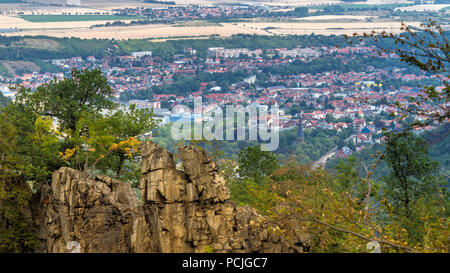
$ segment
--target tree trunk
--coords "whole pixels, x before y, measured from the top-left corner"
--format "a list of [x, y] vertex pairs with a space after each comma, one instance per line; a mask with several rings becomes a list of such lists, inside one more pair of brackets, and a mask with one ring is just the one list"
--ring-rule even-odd
[[120, 155], [119, 158], [119, 162], [116, 174], [117, 177], [120, 177], [121, 172], [123, 168], [123, 165], [125, 161], [125, 159], [124, 155]]

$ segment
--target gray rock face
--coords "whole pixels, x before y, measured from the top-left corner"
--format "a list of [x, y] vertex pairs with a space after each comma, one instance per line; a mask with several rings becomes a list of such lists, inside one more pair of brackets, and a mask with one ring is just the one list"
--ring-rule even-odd
[[46, 192], [40, 193], [48, 196], [48, 201], [44, 203], [43, 213], [40, 228], [39, 237], [45, 241], [41, 251], [48, 252], [68, 252], [67, 247], [68, 242], [75, 241], [80, 244], [81, 252], [132, 252], [131, 237], [135, 215], [137, 211], [138, 201], [136, 194], [129, 185], [105, 176], [97, 176], [95, 180], [90, 178], [84, 177], [78, 171], [65, 167], [53, 173], [51, 188]]
[[188, 146], [180, 148], [177, 155], [181, 161], [183, 170], [177, 169], [174, 156], [162, 147], [152, 142], [145, 142], [140, 145], [142, 156], [142, 175], [140, 183], [142, 202], [140, 203], [134, 191], [129, 185], [105, 176], [98, 176], [94, 179], [83, 177], [80, 172], [69, 168], [62, 168], [53, 174], [51, 189], [41, 190], [41, 201], [48, 200], [36, 211], [40, 232], [39, 236], [44, 242], [39, 252], [69, 252], [66, 248], [68, 242], [75, 241], [80, 242], [81, 252], [161, 252], [165, 253], [182, 252], [302, 252], [307, 244], [306, 237], [288, 225], [282, 227], [286, 236], [282, 234], [279, 227], [250, 207], [239, 207], [229, 201], [230, 195], [224, 179], [220, 174], [216, 165], [205, 151]]

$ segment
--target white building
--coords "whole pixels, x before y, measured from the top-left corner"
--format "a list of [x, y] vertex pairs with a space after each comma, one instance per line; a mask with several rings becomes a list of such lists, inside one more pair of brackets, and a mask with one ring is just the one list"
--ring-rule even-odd
[[153, 102], [141, 100], [130, 100], [129, 102], [129, 106], [130, 105], [134, 104], [138, 109], [147, 108], [157, 108], [157, 109], [161, 108], [161, 103], [159, 102]]
[[139, 52], [134, 52], [130, 55], [136, 59], [139, 59], [146, 56], [152, 56], [152, 52], [150, 51], [141, 51]]
[[278, 51], [278, 55], [282, 58], [283, 58], [292, 57], [290, 58], [301, 57], [305, 58], [312, 57], [318, 57], [320, 56], [320, 52], [317, 51], [310, 48], [295, 48], [291, 50], [285, 49], [283, 49]]
[[244, 79], [243, 81], [249, 84], [253, 84], [255, 83], [257, 79], [256, 75], [253, 75], [249, 77]]
[[259, 49], [255, 50], [250, 50], [246, 48], [224, 49], [226, 48], [220, 47], [215, 47], [213, 48], [208, 48], [208, 57], [223, 58], [238, 58], [241, 54], [250, 57], [254, 56], [258, 56], [263, 52]]

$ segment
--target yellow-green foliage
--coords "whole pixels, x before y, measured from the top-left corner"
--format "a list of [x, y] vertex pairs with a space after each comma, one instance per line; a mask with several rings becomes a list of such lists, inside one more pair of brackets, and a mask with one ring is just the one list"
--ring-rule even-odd
[[204, 247], [203, 252], [206, 253], [214, 253], [214, 248], [208, 245]]
[[[424, 223], [418, 231], [424, 236], [421, 244], [409, 241], [410, 234], [404, 227], [405, 220], [393, 213], [392, 207], [386, 199], [381, 197], [380, 205], [374, 209], [367, 210], [365, 201], [361, 199], [361, 192], [356, 191], [352, 192], [352, 188], [357, 186], [362, 183], [367, 183], [367, 179], [353, 179], [353, 187], [342, 187], [335, 184], [342, 182], [344, 173], [334, 177], [327, 171], [320, 168], [312, 170], [309, 166], [292, 165], [280, 167], [261, 186], [249, 179], [231, 179], [229, 182], [232, 199], [243, 205], [249, 205], [270, 216], [277, 222], [289, 219], [298, 221], [300, 231], [309, 234], [312, 240], [312, 252], [368, 252], [367, 243], [371, 241], [377, 241], [382, 246], [382, 252], [448, 252], [450, 234], [448, 230], [448, 221], [442, 204], [435, 203], [417, 202], [414, 209], [418, 219]], [[270, 233], [280, 233], [277, 229], [270, 227], [266, 230]], [[366, 185], [359, 185], [362, 189], [367, 189]], [[376, 200], [371, 200], [370, 205], [375, 208], [373, 204]], [[234, 175], [227, 174], [228, 179]]]

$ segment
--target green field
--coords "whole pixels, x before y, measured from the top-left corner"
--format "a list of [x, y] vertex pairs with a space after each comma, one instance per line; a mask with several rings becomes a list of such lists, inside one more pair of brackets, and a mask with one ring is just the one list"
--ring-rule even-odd
[[129, 16], [107, 15], [21, 15], [20, 18], [30, 22], [59, 22], [82, 21], [105, 21], [109, 20], [113, 21], [124, 20], [133, 20], [144, 19], [147, 17]]

